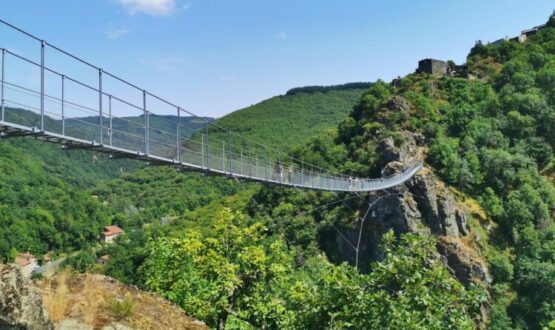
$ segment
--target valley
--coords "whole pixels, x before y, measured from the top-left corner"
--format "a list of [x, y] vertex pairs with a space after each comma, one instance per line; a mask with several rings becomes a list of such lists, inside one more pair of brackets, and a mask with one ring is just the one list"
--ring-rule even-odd
[[[94, 327], [115, 322], [131, 327], [254, 329], [546, 329], [555, 328], [555, 189], [553, 182], [555, 135], [555, 13], [524, 40], [510, 39], [492, 43], [477, 42], [461, 65], [446, 61], [440, 72], [424, 68], [389, 82], [300, 87], [220, 118], [184, 119], [192, 140], [199, 139], [199, 130], [208, 131], [211, 137], [225, 139], [224, 128], [281, 150], [284, 154], [351, 177], [379, 177], [397, 174], [416, 157], [424, 158], [426, 166], [407, 182], [378, 192], [358, 193], [306, 190], [182, 171], [170, 166], [156, 166], [133, 160], [115, 159], [89, 150], [69, 150], [28, 138], [0, 138], [0, 258], [9, 265], [26, 251], [45, 264], [47, 258], [67, 257], [59, 274], [50, 279], [36, 275], [29, 280], [40, 290], [50, 317], [36, 321], [53, 328], [71, 317]], [[75, 292], [89, 288], [92, 317], [77, 307]], [[102, 233], [109, 224], [125, 231], [111, 244], [101, 243]], [[22, 122], [36, 122], [36, 115], [22, 109], [10, 108], [8, 113]], [[0, 288], [18, 275], [18, 269], [2, 264], [4, 277], [0, 279]], [[56, 294], [68, 304], [54, 313], [53, 298]], [[165, 323], [163, 314], [174, 315], [180, 326]], [[76, 122], [66, 128], [93, 135]], [[120, 130], [134, 130], [123, 121], [117, 123]], [[102, 288], [103, 294], [91, 294], [94, 286]], [[78, 122], [95, 121], [98, 117], [80, 118]], [[129, 121], [141, 123], [142, 117], [128, 117]], [[159, 310], [147, 307], [159, 300]], [[59, 120], [47, 123], [58, 128]]]

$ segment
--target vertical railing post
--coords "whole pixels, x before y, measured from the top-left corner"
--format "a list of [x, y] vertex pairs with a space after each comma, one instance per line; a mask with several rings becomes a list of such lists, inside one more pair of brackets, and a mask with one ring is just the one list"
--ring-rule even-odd
[[280, 183], [283, 183], [284, 181], [284, 171], [283, 162], [280, 156], [280, 160], [278, 162], [279, 174], [280, 178], [279, 179]]
[[2, 51], [1, 66], [2, 64], [1, 79], [0, 95], [1, 109], [1, 120], [5, 122], [5, 110], [4, 101], [5, 103], [4, 96], [4, 90], [5, 70], [5, 50], [3, 47]]
[[206, 159], [205, 162], [206, 168], [209, 168], [210, 164], [209, 163], [209, 130], [208, 128], [209, 124], [207, 120], [205, 128], [205, 143], [204, 145], [206, 149], [205, 151], [205, 155]]
[[149, 153], [149, 119], [148, 112], [146, 106], [146, 92], [147, 91], [143, 90], [143, 102], [144, 122], [144, 127], [145, 125], [144, 134], [144, 152], [147, 156]]
[[228, 131], [228, 172], [231, 173], [232, 173], [232, 140], [231, 131]]
[[99, 95], [99, 140], [101, 146], [103, 143], [103, 110], [102, 83], [102, 69], [98, 68], [99, 79], [98, 83]]
[[109, 95], [108, 103], [109, 107], [108, 106], [109, 116], [109, 128], [108, 132], [109, 140], [109, 145], [112, 146], [113, 142], [113, 128], [112, 109], [112, 95]]
[[301, 186], [304, 186], [304, 161], [301, 161]]
[[225, 173], [226, 153], [226, 142], [224, 141], [222, 141], [222, 171]]
[[203, 133], [201, 133], [201, 167], [204, 168], [205, 168], [205, 145], [204, 147], [205, 141], [205, 134]]
[[45, 106], [44, 102], [45, 90], [45, 41], [41, 39], [41, 79], [40, 110], [40, 130], [44, 132], [44, 118]]
[[312, 164], [311, 165], [311, 171], [309, 173], [310, 183], [311, 187], [314, 187], [313, 176], [314, 168]]
[[62, 75], [61, 78], [61, 107], [62, 127], [62, 135], [66, 136], [65, 135], [65, 75]]
[[267, 182], [268, 180], [268, 169], [269, 165], [268, 161], [269, 157], [268, 147], [266, 145], [265, 147], [265, 178]]
[[176, 141], [177, 155], [176, 153], [177, 160], [180, 164], [181, 162], [181, 147], [180, 128], [180, 120], [181, 116], [180, 115], [180, 109], [181, 108], [177, 107], [177, 117], [176, 136]]
[[253, 142], [249, 141], [249, 157], [248, 155], [249, 163], [249, 177], [252, 177], [252, 155], [253, 157], [252, 150], [252, 143]]

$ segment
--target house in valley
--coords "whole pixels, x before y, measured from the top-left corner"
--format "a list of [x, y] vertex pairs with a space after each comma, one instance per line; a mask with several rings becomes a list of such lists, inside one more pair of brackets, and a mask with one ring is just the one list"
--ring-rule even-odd
[[20, 253], [16, 256], [15, 261], [15, 263], [21, 267], [22, 274], [26, 277], [30, 277], [33, 271], [38, 268], [38, 265], [36, 257], [32, 254], [28, 252], [24, 253]]
[[102, 242], [109, 244], [115, 242], [115, 239], [125, 233], [120, 227], [113, 225], [109, 226], [106, 226], [103, 233], [102, 232], [101, 238]]

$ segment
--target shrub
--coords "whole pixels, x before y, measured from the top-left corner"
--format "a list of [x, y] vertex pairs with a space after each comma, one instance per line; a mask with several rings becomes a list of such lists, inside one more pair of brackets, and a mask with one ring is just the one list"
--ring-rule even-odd
[[115, 319], [120, 320], [125, 319], [131, 317], [134, 313], [136, 305], [130, 297], [126, 296], [125, 298], [121, 299], [111, 299], [108, 303], [108, 309], [110, 313]]

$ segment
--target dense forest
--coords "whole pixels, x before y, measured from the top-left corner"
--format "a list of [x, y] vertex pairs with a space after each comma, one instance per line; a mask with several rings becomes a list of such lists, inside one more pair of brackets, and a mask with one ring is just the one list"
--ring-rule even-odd
[[[231, 113], [217, 120], [216, 125], [240, 134], [245, 138], [261, 143], [269, 145], [279, 150], [285, 151], [303, 144], [308, 138], [327, 128], [335, 127], [347, 116], [353, 105], [366, 89], [367, 83], [353, 83], [339, 86], [300, 88], [281, 96], [274, 97], [249, 107]], [[228, 136], [214, 125], [210, 130], [209, 134], [215, 138], [226, 141]]]
[[[18, 250], [28, 249], [37, 254], [52, 250], [81, 250], [80, 259], [69, 263], [81, 271], [98, 271], [162, 295], [214, 328], [241, 329], [263, 328], [276, 329], [474, 329], [555, 329], [555, 189], [553, 185], [555, 134], [555, 15], [551, 16], [546, 25], [523, 43], [511, 40], [493, 44], [476, 43], [467, 57], [464, 73], [442, 76], [414, 73], [390, 83], [379, 81], [362, 89], [301, 89], [229, 115], [215, 123], [276, 146], [288, 145], [291, 155], [346, 174], [367, 177], [379, 176], [390, 163], [382, 141], [390, 141], [397, 148], [407, 147], [417, 137], [426, 158], [426, 170], [435, 174], [438, 194], [452, 194], [467, 210], [470, 235], [460, 239], [486, 261], [491, 280], [463, 281], [439, 252], [443, 241], [455, 238], [419, 227], [412, 231], [384, 230], [375, 258], [349, 258], [336, 247], [354, 229], [365, 227], [359, 221], [382, 196], [353, 196], [274, 187], [180, 172], [168, 167], [137, 168], [137, 164], [125, 163], [118, 177], [102, 177], [89, 181], [80, 178], [102, 167], [81, 165], [86, 154], [76, 153], [56, 163], [49, 154], [66, 153], [31, 141], [0, 142], [0, 188], [1, 256], [9, 259]], [[103, 226], [112, 222], [121, 226], [128, 232], [117, 243], [92, 252], [91, 248]], [[95, 255], [111, 255], [105, 267], [94, 266]], [[42, 150], [44, 159], [26, 154], [29, 147]], [[378, 214], [372, 220], [376, 226], [391, 220]], [[423, 215], [422, 225], [432, 220]], [[392, 204], [375, 204], [380, 209]]]

